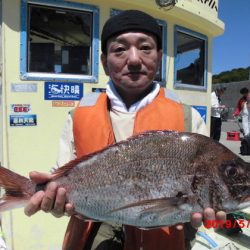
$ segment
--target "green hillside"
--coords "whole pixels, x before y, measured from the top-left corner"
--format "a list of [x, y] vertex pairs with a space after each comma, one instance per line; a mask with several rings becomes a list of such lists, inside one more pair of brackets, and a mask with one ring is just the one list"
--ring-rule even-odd
[[234, 69], [230, 71], [226, 71], [219, 73], [221, 74], [213, 75], [212, 79], [212, 83], [226, 83], [231, 82], [244, 81], [249, 79], [249, 74], [250, 67], [246, 67], [248, 68], [240, 68]]

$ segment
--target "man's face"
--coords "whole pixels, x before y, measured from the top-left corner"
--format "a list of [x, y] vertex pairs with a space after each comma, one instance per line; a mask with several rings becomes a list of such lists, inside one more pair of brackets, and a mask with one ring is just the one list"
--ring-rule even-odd
[[151, 87], [151, 84], [154, 79], [160, 63], [162, 55], [162, 50], [157, 51], [157, 45], [155, 37], [151, 35], [140, 32], [128, 32], [117, 36], [110, 39], [107, 44], [107, 55], [102, 54], [102, 57], [101, 57], [105, 72], [111, 78], [115, 85], [117, 89], [120, 93], [128, 93], [139, 94]]

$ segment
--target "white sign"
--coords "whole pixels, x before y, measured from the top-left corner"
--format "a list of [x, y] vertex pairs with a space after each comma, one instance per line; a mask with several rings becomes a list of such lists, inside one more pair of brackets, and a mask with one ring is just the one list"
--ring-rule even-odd
[[30, 83], [26, 84], [22, 83], [11, 83], [11, 92], [37, 92], [37, 83]]

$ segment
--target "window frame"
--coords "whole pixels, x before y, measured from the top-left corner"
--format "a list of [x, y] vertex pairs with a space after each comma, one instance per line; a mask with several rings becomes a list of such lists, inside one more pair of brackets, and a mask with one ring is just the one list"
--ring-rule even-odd
[[167, 25], [166, 21], [160, 19], [156, 19], [158, 24], [162, 27], [162, 64], [161, 81], [159, 82], [162, 87], [166, 87], [167, 82], [166, 78], [167, 60]]
[[[175, 24], [174, 33], [174, 88], [177, 89], [195, 90], [202, 91], [207, 91], [208, 84], [207, 82], [208, 76], [207, 78], [208, 68], [208, 39], [206, 35], [202, 34], [186, 28], [176, 25]], [[178, 32], [200, 39], [204, 41], [204, 80], [203, 85], [198, 86], [194, 84], [180, 83], [177, 82], [177, 36]]]
[[[20, 78], [23, 80], [31, 80], [52, 81], [56, 81], [58, 80], [66, 82], [80, 82], [97, 83], [98, 79], [99, 63], [99, 8], [93, 5], [79, 3], [69, 2], [64, 2], [57, 0], [21, 0], [20, 17], [21, 17], [20, 44]], [[28, 27], [28, 4], [38, 5], [46, 7], [54, 7], [63, 8], [67, 10], [72, 10], [92, 12], [93, 18], [92, 34], [91, 53], [92, 57], [91, 70], [91, 75], [74, 74], [56, 73], [28, 72], [28, 45], [27, 41]]]
[[[166, 87], [166, 77], [167, 59], [167, 25], [166, 21], [159, 19], [155, 18], [159, 26], [160, 25], [162, 28], [162, 62], [161, 77], [161, 81], [157, 81], [162, 87]], [[114, 8], [110, 9], [110, 16], [116, 15], [119, 13], [123, 11], [124, 10], [116, 9], [112, 9]]]

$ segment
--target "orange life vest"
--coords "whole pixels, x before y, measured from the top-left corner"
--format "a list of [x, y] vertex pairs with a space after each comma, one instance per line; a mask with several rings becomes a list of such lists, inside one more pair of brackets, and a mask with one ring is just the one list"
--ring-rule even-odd
[[[75, 109], [73, 117], [73, 130], [76, 152], [78, 157], [92, 153], [116, 142], [115, 141], [109, 114], [109, 102], [106, 94], [100, 93], [96, 101], [92, 106], [86, 105], [80, 106]], [[156, 98], [148, 105], [137, 112], [135, 119], [133, 134], [137, 134], [147, 130], [166, 130], [185, 131], [185, 118], [183, 105], [166, 98], [162, 88]], [[184, 238], [184, 233], [175, 229], [175, 227], [166, 227], [158, 229], [143, 231], [131, 226], [125, 226], [126, 237], [124, 250], [137, 250], [143, 245], [143, 250], [180, 250], [185, 249]], [[93, 223], [80, 220], [74, 216], [72, 216], [68, 225], [63, 244], [63, 250], [83, 250], [92, 228]], [[143, 241], [141, 241], [143, 235]]]

